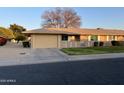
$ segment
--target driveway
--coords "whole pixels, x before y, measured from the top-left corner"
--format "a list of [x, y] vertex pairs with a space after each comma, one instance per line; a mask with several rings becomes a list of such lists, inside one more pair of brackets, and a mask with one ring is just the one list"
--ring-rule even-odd
[[29, 64], [43, 63], [50, 62], [64, 61], [65, 60], [68, 58], [66, 54], [65, 54], [60, 51], [58, 50], [60, 49], [38, 49], [24, 48], [18, 44], [14, 43], [8, 43], [7, 45], [0, 48], [0, 66], [18, 65]]

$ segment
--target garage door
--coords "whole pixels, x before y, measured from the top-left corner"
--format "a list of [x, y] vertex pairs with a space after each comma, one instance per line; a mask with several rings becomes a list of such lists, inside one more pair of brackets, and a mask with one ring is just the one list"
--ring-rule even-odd
[[57, 35], [32, 35], [32, 47], [35, 48], [57, 48]]

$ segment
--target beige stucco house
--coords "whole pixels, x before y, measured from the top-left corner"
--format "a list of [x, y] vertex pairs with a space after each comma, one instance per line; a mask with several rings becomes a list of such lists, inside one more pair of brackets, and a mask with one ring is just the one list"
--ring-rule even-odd
[[110, 41], [114, 40], [119, 41], [124, 41], [124, 31], [122, 30], [105, 29], [100, 28], [94, 29], [72, 28], [46, 28], [48, 29], [44, 28], [45, 29], [41, 28], [43, 29], [36, 29], [24, 32], [26, 34], [30, 35], [31, 37], [31, 47], [34, 48], [60, 48], [77, 47], [87, 47], [92, 46], [94, 41], [100, 41], [104, 42], [104, 45], [110, 45]]

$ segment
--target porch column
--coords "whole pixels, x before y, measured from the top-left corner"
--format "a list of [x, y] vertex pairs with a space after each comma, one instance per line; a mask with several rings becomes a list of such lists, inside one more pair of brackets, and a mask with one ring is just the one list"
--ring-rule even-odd
[[107, 34], [107, 41], [109, 41], [109, 36]]
[[91, 35], [88, 36], [88, 41], [91, 41]]
[[[91, 35], [88, 36], [88, 41], [91, 41]], [[92, 42], [87, 42], [87, 47], [90, 47], [90, 43]]]
[[117, 36], [115, 36], [115, 40], [117, 41]]
[[100, 41], [100, 36], [98, 34], [98, 41]]

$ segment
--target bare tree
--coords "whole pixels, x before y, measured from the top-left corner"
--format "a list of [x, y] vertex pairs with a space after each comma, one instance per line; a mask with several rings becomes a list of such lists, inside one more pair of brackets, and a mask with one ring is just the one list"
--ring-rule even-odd
[[55, 8], [55, 9], [50, 11], [46, 11], [42, 16], [42, 18], [43, 18], [45, 22], [43, 23], [43, 27], [50, 28], [52, 27], [57, 28], [68, 28], [77, 27], [75, 28], [80, 27], [81, 21], [81, 19], [80, 18], [74, 10], [70, 8]]
[[56, 8], [55, 10], [49, 11], [44, 11], [46, 12], [42, 15], [42, 19], [43, 18], [45, 22], [44, 21], [43, 27], [59, 27], [59, 26], [61, 22], [60, 23], [61, 19], [61, 13], [62, 15], [61, 10], [60, 8]]

